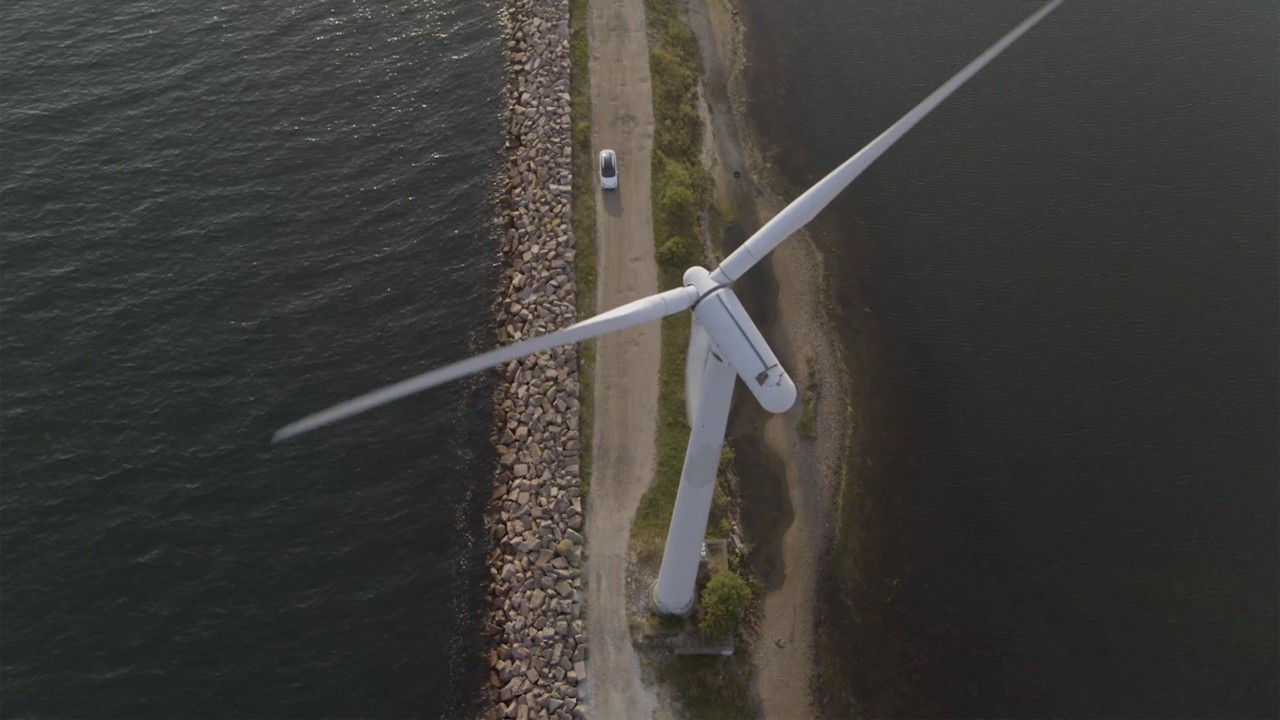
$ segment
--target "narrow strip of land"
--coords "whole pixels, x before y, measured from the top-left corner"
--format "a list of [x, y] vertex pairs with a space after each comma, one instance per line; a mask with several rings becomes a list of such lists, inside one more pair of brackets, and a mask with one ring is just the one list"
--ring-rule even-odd
[[[593, 460], [587, 520], [588, 560], [587, 674], [588, 712], [595, 718], [652, 718], [660, 705], [641, 682], [638, 658], [631, 644], [626, 607], [627, 550], [629, 531], [638, 501], [654, 475], [660, 348], [660, 328], [652, 324], [599, 338], [595, 362]], [[602, 311], [657, 291], [650, 192], [650, 168], [654, 128], [643, 0], [590, 0], [588, 22], [593, 150], [614, 149], [619, 157], [619, 189], [597, 193], [597, 308]], [[577, 177], [575, 181], [598, 183], [594, 177]]]

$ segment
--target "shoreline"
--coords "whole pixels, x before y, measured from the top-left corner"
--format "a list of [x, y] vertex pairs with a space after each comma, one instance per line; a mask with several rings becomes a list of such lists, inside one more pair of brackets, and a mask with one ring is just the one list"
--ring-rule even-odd
[[[907, 714], [925, 716], [945, 714], [945, 709], [927, 700], [907, 678], [935, 678], [925, 656], [897, 636], [885, 634], [886, 623], [868, 621], [865, 615], [902, 613], [906, 593], [900, 583], [911, 575], [912, 558], [918, 556], [916, 522], [902, 500], [903, 478], [912, 473], [905, 444], [910, 432], [898, 408], [888, 399], [896, 396], [899, 379], [888, 358], [884, 335], [867, 297], [869, 244], [853, 214], [838, 201], [805, 228], [822, 276], [820, 302], [840, 381], [840, 394], [845, 406], [844, 437], [835, 465], [830, 542], [826, 546], [815, 596], [816, 626], [823, 628], [815, 642], [815, 685], [824, 711], [838, 717]], [[810, 158], [791, 136], [786, 112], [788, 72], [785, 61], [757, 65], [741, 78], [741, 88], [752, 97], [752, 125], [768, 141], [757, 147], [767, 161], [762, 182], [792, 197], [804, 191], [806, 182], [830, 168], [809, 166]], [[786, 56], [787, 46], [765, 32], [756, 32], [751, 52], [760, 57]], [[744, 0], [734, 1], [751, 7], [742, 17], [754, 27], [768, 27], [773, 20], [771, 8]], [[875, 657], [856, 649], [876, 647]]]
[[[760, 446], [784, 469], [784, 482], [773, 491], [792, 513], [775, 514], [763, 522], [776, 545], [768, 564], [758, 636], [750, 648], [756, 693], [765, 717], [821, 714], [816, 661], [817, 585], [821, 562], [831, 544], [846, 443], [845, 428], [849, 418], [847, 370], [831, 336], [831, 319], [823, 309], [831, 291], [820, 253], [805, 230], [773, 252], [768, 269], [747, 281], [743, 294], [772, 291], [777, 295], [761, 329], [803, 393], [795, 408], [782, 415], [770, 416], [755, 408], [738, 407], [731, 430], [736, 447]], [[715, 177], [716, 205], [735, 216], [730, 225], [743, 239], [786, 204], [772, 192], [745, 103], [746, 28], [736, 0], [689, 0], [690, 19], [702, 49], [704, 61], [704, 97], [708, 107], [704, 163]], [[808, 402], [812, 404], [811, 438], [803, 437], [800, 427]]]
[[[493, 545], [487, 558], [491, 580], [486, 593], [489, 672], [483, 716], [491, 718], [586, 718], [578, 685], [585, 680], [586, 641], [583, 628], [582, 532], [584, 524], [580, 469], [579, 348], [569, 345], [507, 363], [494, 398], [495, 446], [499, 461], [484, 521]], [[508, 0], [498, 13], [507, 37], [504, 164], [496, 220], [502, 234], [499, 257], [501, 282], [495, 311], [499, 342], [505, 343], [572, 324], [578, 318], [574, 238], [571, 222], [571, 158], [569, 0]]]

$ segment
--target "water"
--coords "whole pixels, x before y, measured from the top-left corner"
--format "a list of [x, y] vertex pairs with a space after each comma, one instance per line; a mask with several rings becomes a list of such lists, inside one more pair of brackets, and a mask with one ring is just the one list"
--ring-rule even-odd
[[490, 474], [491, 379], [457, 384], [273, 449], [269, 433], [290, 419], [493, 342], [488, 316], [497, 280], [492, 215], [501, 140], [502, 45], [496, 3], [459, 0], [319, 3], [76, 2], [4, 3], [2, 133], [3, 284], [2, 476], [3, 657], [0, 696], [5, 715], [55, 717], [395, 717], [470, 714], [483, 676], [480, 605], [486, 576], [480, 519]]
[[[859, 509], [847, 513], [845, 564], [828, 577], [823, 632], [840, 640], [825, 685], [838, 711], [855, 701], [873, 715], [1273, 716], [1280, 714], [1278, 496], [1280, 469], [1280, 313], [1276, 301], [1280, 262], [1277, 7], [1274, 2], [1095, 2], [1072, 0], [1011, 49], [875, 165], [826, 217], [829, 262], [838, 275], [843, 341], [858, 350], [860, 436]], [[753, 117], [770, 138], [789, 138], [772, 159], [789, 181], [805, 187], [862, 145], [1034, 8], [1037, 3], [752, 2]]]

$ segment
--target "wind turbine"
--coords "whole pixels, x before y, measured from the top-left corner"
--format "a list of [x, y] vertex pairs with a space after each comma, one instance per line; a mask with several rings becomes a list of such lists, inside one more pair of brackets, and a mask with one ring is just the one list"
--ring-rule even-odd
[[697, 571], [735, 379], [740, 378], [764, 409], [777, 414], [788, 410], [795, 402], [797, 389], [729, 286], [812, 219], [871, 164], [937, 106], [1063, 1], [1051, 0], [971, 62], [863, 148], [777, 214], [712, 271], [692, 266], [683, 274], [683, 285], [618, 307], [563, 329], [502, 347], [371, 392], [293, 422], [274, 433], [275, 443], [407, 396], [534, 353], [587, 340], [687, 310], [694, 313], [686, 369], [686, 397], [691, 433], [653, 601], [660, 613], [686, 614], [693, 606]]

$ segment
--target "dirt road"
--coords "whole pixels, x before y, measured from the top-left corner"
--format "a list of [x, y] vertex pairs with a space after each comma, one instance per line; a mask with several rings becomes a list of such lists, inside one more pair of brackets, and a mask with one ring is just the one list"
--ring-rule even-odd
[[[660, 705], [641, 682], [639, 663], [627, 628], [625, 587], [629, 530], [638, 502], [654, 476], [660, 348], [659, 326], [655, 323], [599, 338], [596, 353], [592, 472], [587, 519], [588, 636], [587, 693], [589, 716], [602, 719], [651, 718]], [[643, 0], [590, 0], [588, 28], [594, 153], [609, 147], [618, 153], [619, 189], [602, 193], [595, 175], [573, 181], [595, 183], [597, 190], [598, 309], [602, 311], [657, 291], [657, 269], [654, 257], [650, 186], [653, 121]]]

